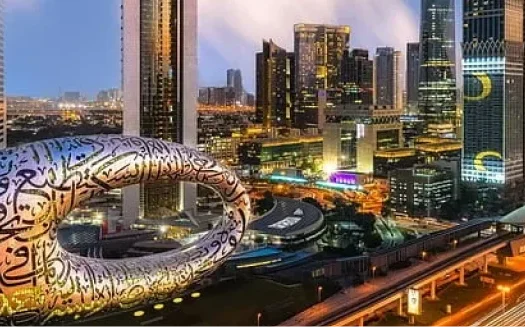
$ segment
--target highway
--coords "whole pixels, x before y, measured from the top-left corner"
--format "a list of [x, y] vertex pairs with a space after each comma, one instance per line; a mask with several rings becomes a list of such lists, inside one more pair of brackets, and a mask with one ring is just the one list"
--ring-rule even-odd
[[506, 312], [502, 312], [502, 305], [490, 312], [485, 316], [473, 324], [471, 326], [525, 326], [525, 302], [521, 302], [513, 307], [507, 308]]
[[344, 325], [351, 324], [356, 314], [388, 299], [393, 299], [403, 294], [409, 287], [438, 273], [448, 268], [488, 249], [492, 249], [506, 243], [505, 238], [501, 236], [495, 236], [488, 239], [482, 240], [436, 256], [432, 262], [425, 261], [406, 269], [391, 272], [387, 277], [381, 278], [357, 287], [347, 289], [345, 293], [334, 296], [319, 304], [312, 307], [281, 324], [290, 326], [303, 325]]

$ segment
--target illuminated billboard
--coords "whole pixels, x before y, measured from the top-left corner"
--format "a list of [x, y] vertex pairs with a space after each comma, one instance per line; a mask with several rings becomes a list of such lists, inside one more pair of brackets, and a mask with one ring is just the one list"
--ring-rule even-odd
[[408, 292], [408, 308], [407, 310], [408, 314], [415, 315], [420, 315], [422, 312], [422, 299], [420, 291], [416, 289], [409, 289]]

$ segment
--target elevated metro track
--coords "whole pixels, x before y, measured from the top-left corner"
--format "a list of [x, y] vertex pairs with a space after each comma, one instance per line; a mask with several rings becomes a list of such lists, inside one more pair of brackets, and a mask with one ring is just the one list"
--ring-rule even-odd
[[348, 295], [338, 294], [322, 303], [316, 305], [282, 323], [281, 325], [341, 325], [351, 323], [374, 312], [378, 309], [398, 299], [402, 299], [407, 289], [413, 287], [419, 287], [428, 282], [473, 260], [506, 247], [510, 241], [523, 232], [522, 228], [512, 225], [501, 224], [492, 219], [480, 219], [429, 235], [406, 243], [391, 249], [387, 249], [371, 254], [368, 258], [370, 267], [375, 267], [386, 272], [393, 263], [407, 260], [418, 257], [423, 251], [449, 244], [453, 241], [481, 233], [486, 230], [497, 230], [496, 234], [488, 238], [449, 251], [437, 256], [435, 261], [429, 262], [424, 262], [403, 271], [393, 272], [386, 282], [379, 287], [375, 283], [353, 289], [347, 289]]

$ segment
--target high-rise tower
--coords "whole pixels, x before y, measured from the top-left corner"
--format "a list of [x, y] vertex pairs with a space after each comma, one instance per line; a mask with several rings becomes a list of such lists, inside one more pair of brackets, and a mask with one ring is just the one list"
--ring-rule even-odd
[[419, 97], [418, 103], [419, 113], [424, 122], [424, 132], [431, 134], [443, 134], [443, 131], [449, 130], [449, 135], [454, 137], [457, 105], [456, 88], [455, 44], [455, 0], [422, 0], [421, 5], [420, 48]]
[[5, 91], [4, 78], [4, 39], [4, 21], [5, 1], [1, 0], [0, 3], [0, 41], [0, 149], [6, 148], [7, 144], [7, 131], [6, 127], [7, 117], [7, 111]]
[[322, 127], [324, 120], [324, 110], [327, 105], [339, 103], [342, 97], [341, 70], [344, 53], [348, 46], [350, 38], [350, 26], [339, 26], [304, 24], [298, 24], [294, 26], [295, 34], [296, 93], [297, 101], [295, 120], [295, 126], [303, 128], [310, 127]]
[[419, 82], [420, 60], [420, 43], [407, 43], [406, 62], [406, 82], [407, 104], [407, 113], [412, 114], [418, 113], [418, 96]]
[[388, 47], [381, 47], [376, 49], [376, 54], [374, 60], [374, 103], [380, 106], [392, 106], [396, 109], [402, 109], [402, 93], [400, 81], [400, 61], [401, 55], [400, 51], [395, 51], [394, 48]]
[[463, 37], [464, 119], [463, 132], [464, 145], [462, 163], [462, 177], [464, 181], [487, 185], [503, 185], [513, 188], [523, 181], [524, 106], [523, 102], [524, 46], [523, 24], [524, 16], [524, 0], [492, 0], [488, 1], [464, 0]]
[[242, 78], [242, 73], [240, 69], [228, 69], [227, 72], [227, 86], [233, 89], [235, 93], [235, 97], [237, 102], [242, 102], [243, 94], [244, 94], [244, 90]]
[[284, 49], [278, 46], [271, 40], [269, 41], [263, 41], [263, 51], [256, 54], [256, 88], [257, 92], [256, 103], [256, 115], [258, 123], [262, 123], [265, 128], [278, 127], [291, 127], [293, 115], [295, 85], [294, 81], [295, 77], [294, 63], [295, 59], [293, 53], [289, 53]]
[[369, 52], [365, 49], [354, 49], [350, 52], [346, 51], [343, 61], [342, 73], [343, 91], [344, 89], [343, 102], [346, 104], [354, 104], [373, 105], [373, 60], [369, 60]]
[[[124, 0], [122, 4], [123, 16], [123, 80], [124, 102], [124, 134], [155, 138], [184, 144], [188, 146], [195, 146], [197, 133], [196, 123], [197, 79], [197, 0]], [[164, 216], [171, 212], [195, 207], [196, 190], [194, 185], [173, 185], [168, 180], [152, 185], [144, 185], [139, 188], [124, 188], [124, 218]]]

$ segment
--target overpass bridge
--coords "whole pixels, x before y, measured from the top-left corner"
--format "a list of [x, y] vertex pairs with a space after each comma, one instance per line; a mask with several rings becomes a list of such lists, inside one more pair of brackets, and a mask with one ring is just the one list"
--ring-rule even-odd
[[[381, 251], [362, 260], [361, 266], [369, 264], [364, 270], [365, 274], [371, 274], [373, 279], [376, 272], [387, 272], [394, 263], [419, 257], [420, 263], [409, 268], [391, 272], [387, 278], [378, 279], [355, 288], [348, 289], [342, 294], [338, 294], [310, 308], [290, 319], [282, 323], [282, 325], [334, 325], [338, 326], [354, 324], [363, 325], [366, 319], [380, 309], [397, 304], [398, 312], [402, 313], [403, 307], [408, 289], [413, 289], [423, 292], [430, 292], [431, 297], [435, 297], [437, 281], [451, 272], [460, 271], [457, 275], [460, 284], [464, 283], [465, 265], [474, 261], [483, 260], [482, 270], [487, 270], [487, 255], [494, 253], [507, 247], [511, 241], [523, 234], [523, 227], [497, 222], [491, 219], [483, 219], [464, 224], [408, 242], [395, 248]], [[444, 245], [451, 246], [449, 251], [435, 256], [432, 261], [425, 260], [425, 254], [432, 249]], [[467, 239], [472, 243], [462, 246], [461, 242]]]

